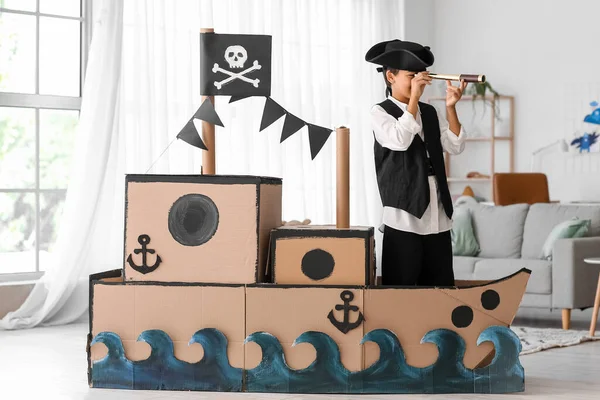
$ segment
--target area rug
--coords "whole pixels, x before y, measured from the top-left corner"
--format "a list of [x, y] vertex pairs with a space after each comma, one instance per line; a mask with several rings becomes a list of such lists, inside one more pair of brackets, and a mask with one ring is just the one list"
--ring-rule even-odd
[[514, 326], [510, 328], [520, 337], [522, 348], [521, 355], [531, 354], [552, 348], [564, 347], [571, 346], [594, 340], [600, 340], [600, 336], [597, 335], [593, 337], [589, 337], [589, 331], [556, 329], [550, 328], [544, 328], [516, 327]]

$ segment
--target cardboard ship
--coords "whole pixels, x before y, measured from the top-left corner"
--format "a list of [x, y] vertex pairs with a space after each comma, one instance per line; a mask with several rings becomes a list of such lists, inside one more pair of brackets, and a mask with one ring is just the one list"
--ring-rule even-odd
[[504, 393], [524, 390], [524, 371], [519, 362], [520, 341], [509, 328], [526, 288], [530, 272], [526, 268], [496, 281], [457, 281], [454, 287], [393, 287], [376, 285], [374, 227], [282, 226], [282, 179], [250, 176], [188, 175], [131, 175], [126, 178], [124, 259], [123, 268], [90, 276], [90, 329], [88, 337], [88, 374], [90, 387], [137, 389], [323, 393]]

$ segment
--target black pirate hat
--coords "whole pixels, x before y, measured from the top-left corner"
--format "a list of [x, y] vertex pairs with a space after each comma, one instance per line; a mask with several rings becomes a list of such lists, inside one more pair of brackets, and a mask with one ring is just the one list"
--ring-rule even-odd
[[[384, 67], [417, 72], [424, 71], [433, 64], [434, 60], [433, 54], [428, 46], [423, 46], [417, 43], [394, 39], [396, 40], [385, 41], [375, 45], [365, 54], [365, 60]], [[382, 71], [384, 68], [378, 68], [377, 71]]]

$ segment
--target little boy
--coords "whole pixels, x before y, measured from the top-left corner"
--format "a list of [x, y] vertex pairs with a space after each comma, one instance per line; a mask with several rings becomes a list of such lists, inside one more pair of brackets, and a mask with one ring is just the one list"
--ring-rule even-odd
[[467, 85], [464, 81], [456, 88], [447, 80], [446, 111], [448, 121], [438, 119], [434, 106], [419, 101], [426, 85], [430, 85], [432, 79], [426, 69], [434, 63], [434, 57], [429, 48], [416, 43], [397, 40], [392, 40], [377, 44], [368, 51], [365, 57], [366, 61], [379, 65], [386, 85], [387, 99], [372, 108], [371, 119], [375, 140], [374, 148], [376, 172], [380, 195], [384, 207], [383, 216], [382, 285], [454, 286], [452, 259], [451, 230], [453, 208], [445, 171], [443, 152], [458, 154], [464, 150], [465, 134], [458, 119], [455, 106]]

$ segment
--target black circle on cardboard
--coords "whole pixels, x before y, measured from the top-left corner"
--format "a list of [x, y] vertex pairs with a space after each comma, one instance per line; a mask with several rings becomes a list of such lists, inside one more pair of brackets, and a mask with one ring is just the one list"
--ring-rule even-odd
[[468, 306], [458, 306], [453, 310], [451, 318], [452, 318], [452, 323], [458, 328], [463, 328], [467, 327], [472, 323], [473, 319], [473, 313], [472, 309]]
[[301, 270], [307, 277], [313, 280], [321, 280], [330, 276], [333, 271], [335, 263], [333, 256], [327, 251], [320, 249], [314, 249], [307, 252], [303, 257], [301, 263]]
[[481, 302], [483, 307], [487, 310], [493, 310], [497, 308], [497, 307], [500, 303], [500, 297], [498, 293], [494, 290], [490, 289], [481, 294]]
[[217, 206], [209, 197], [201, 194], [186, 194], [175, 201], [169, 211], [168, 220], [168, 225], [169, 231], [174, 239], [179, 243], [186, 246], [198, 246], [205, 243], [210, 240], [217, 230], [219, 217]]

